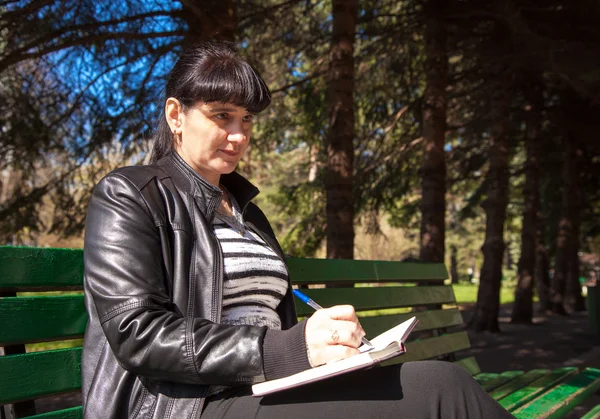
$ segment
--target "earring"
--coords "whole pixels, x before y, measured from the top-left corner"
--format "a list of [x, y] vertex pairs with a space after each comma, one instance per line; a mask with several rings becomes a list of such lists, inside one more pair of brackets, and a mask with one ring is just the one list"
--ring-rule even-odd
[[177, 145], [181, 144], [180, 143], [179, 139], [179, 135], [175, 129], [173, 132], [173, 143]]

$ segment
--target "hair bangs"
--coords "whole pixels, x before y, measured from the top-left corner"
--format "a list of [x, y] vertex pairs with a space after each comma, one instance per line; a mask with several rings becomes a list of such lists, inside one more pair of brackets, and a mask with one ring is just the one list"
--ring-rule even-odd
[[251, 112], [258, 113], [265, 109], [270, 104], [271, 98], [270, 91], [262, 79], [249, 64], [240, 60], [222, 59], [215, 59], [197, 78], [192, 94], [195, 102], [200, 101], [207, 103], [214, 102], [231, 103], [244, 108]]

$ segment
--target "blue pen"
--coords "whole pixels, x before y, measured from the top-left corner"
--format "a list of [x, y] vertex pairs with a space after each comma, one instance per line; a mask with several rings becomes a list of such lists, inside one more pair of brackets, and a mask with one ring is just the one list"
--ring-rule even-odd
[[[297, 289], [293, 289], [293, 291], [294, 295], [300, 299], [300, 300], [308, 305], [312, 308], [316, 310], [318, 310], [324, 308], [307, 296], [298, 290]], [[361, 340], [362, 343], [371, 347], [375, 346], [368, 340], [364, 337], [362, 337]]]

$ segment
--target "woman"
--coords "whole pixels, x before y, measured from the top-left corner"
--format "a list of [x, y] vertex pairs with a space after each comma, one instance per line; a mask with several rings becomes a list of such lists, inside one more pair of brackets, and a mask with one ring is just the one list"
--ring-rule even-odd
[[257, 72], [226, 43], [203, 43], [185, 51], [175, 66], [167, 83], [163, 117], [158, 127], [151, 165], [117, 169], [96, 186], [88, 210], [84, 250], [86, 307], [90, 318], [85, 337], [82, 367], [84, 416], [88, 418], [120, 418], [367, 417], [510, 417], [461, 369], [442, 362], [422, 362], [355, 373], [262, 398], [252, 398], [250, 384], [280, 377], [356, 353], [364, 332], [351, 306], [338, 306], [319, 311], [298, 325], [284, 256], [263, 213], [251, 201], [259, 191], [234, 171], [248, 145], [254, 116], [270, 104], [270, 92]]

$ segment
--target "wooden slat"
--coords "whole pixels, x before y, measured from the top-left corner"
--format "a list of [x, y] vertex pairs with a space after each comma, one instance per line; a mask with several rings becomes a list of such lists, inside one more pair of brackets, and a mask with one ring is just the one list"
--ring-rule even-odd
[[478, 384], [483, 385], [487, 382], [494, 379], [500, 375], [499, 373], [488, 373], [484, 372], [484, 373], [477, 374], [474, 378], [477, 382]]
[[388, 261], [321, 259], [301, 258], [287, 258], [287, 262], [291, 278], [294, 283], [304, 283], [308, 284], [330, 282], [365, 282], [384, 281], [439, 281], [448, 278], [447, 269], [443, 263], [416, 263]]
[[469, 372], [472, 376], [474, 376], [480, 373], [481, 371], [479, 366], [475, 358], [476, 357], [469, 357], [453, 362], [458, 365], [459, 365]]
[[32, 399], [54, 394], [76, 390], [81, 387], [81, 348], [74, 348], [50, 351], [4, 356], [0, 356], [0, 405], [18, 401]]
[[71, 295], [67, 296], [19, 297], [10, 297], [0, 298], [0, 340], [0, 344], [5, 346], [16, 343], [27, 343], [60, 339], [70, 339], [83, 335], [87, 322], [87, 314], [85, 310], [83, 295]]
[[598, 405], [584, 415], [581, 419], [600, 419], [600, 405]]
[[485, 383], [481, 384], [484, 389], [488, 392], [492, 391], [500, 386], [510, 382], [516, 378], [524, 374], [524, 371], [515, 370], [517, 371], [505, 371], [500, 374], [495, 378], [491, 380], [486, 381]]
[[360, 317], [360, 323], [367, 333], [367, 337], [372, 338], [389, 329], [414, 316], [420, 319], [414, 331], [429, 330], [433, 330], [455, 326], [462, 324], [462, 315], [458, 309], [448, 309], [446, 310], [434, 310], [430, 311], [387, 315], [382, 315], [370, 317]]
[[579, 370], [575, 367], [566, 367], [555, 370], [524, 387], [503, 398], [499, 402], [505, 409], [512, 411], [523, 405], [562, 381], [576, 374]]
[[600, 388], [600, 370], [592, 368], [586, 368], [585, 370], [563, 383], [548, 391], [524, 406], [514, 411], [513, 415], [520, 419], [530, 419], [561, 418], [573, 408], [577, 405], [582, 403], [588, 397]]
[[432, 359], [457, 351], [466, 349], [470, 347], [470, 343], [467, 332], [464, 331], [411, 342], [406, 344], [407, 349], [407, 353], [389, 361], [382, 365], [387, 365], [404, 362]]
[[550, 370], [546, 369], [534, 369], [523, 374], [517, 377], [509, 382], [498, 387], [489, 393], [495, 400], [499, 400], [508, 395], [538, 379], [550, 373]]
[[[389, 261], [347, 260], [298, 258], [288, 258], [287, 261], [292, 279], [299, 283], [320, 283], [332, 281], [353, 282], [396, 281], [439, 281], [449, 278], [444, 264], [416, 263]], [[76, 286], [81, 284], [83, 269], [83, 249], [40, 248], [26, 247], [0, 246], [0, 286], [11, 287], [46, 286], [48, 282], [59, 283], [63, 286]]]
[[26, 290], [31, 287], [42, 289], [49, 287], [55, 288], [64, 287], [81, 287], [83, 280], [83, 249], [68, 249], [21, 247], [0, 246], [0, 289], [7, 289]]
[[[441, 286], [419, 287], [381, 287], [347, 288], [311, 289], [301, 291], [324, 307], [329, 307], [341, 304], [352, 304], [356, 310], [367, 310], [400, 307], [411, 307], [417, 305], [451, 303], [455, 302], [454, 292], [451, 286]], [[310, 315], [314, 310], [296, 300], [297, 313], [301, 316]]]
[[56, 411], [39, 414], [25, 418], [23, 419], [83, 419], [83, 410], [81, 406], [75, 407]]

